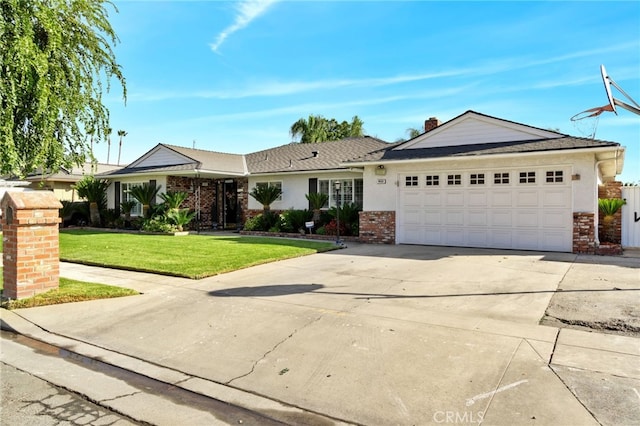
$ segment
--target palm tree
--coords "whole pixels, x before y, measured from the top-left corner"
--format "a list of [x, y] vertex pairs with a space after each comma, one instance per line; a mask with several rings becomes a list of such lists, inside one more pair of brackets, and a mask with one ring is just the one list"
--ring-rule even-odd
[[281, 196], [282, 192], [280, 188], [276, 186], [262, 185], [253, 188], [249, 195], [250, 195], [257, 201], [263, 205], [264, 214], [268, 214], [270, 210], [270, 205], [275, 201]]
[[324, 117], [320, 116], [309, 115], [308, 119], [301, 118], [292, 125], [290, 131], [293, 138], [300, 137], [300, 143], [312, 143], [325, 141], [328, 139], [327, 128], [327, 121]]
[[408, 128], [406, 131], [409, 137], [409, 139], [413, 139], [423, 133], [422, 132], [420, 129], [416, 128]]
[[100, 208], [104, 208], [106, 205], [106, 192], [110, 182], [106, 180], [97, 179], [93, 176], [86, 176], [74, 186], [79, 197], [86, 199], [89, 203], [90, 216], [91, 226], [100, 226], [101, 221], [100, 214]]
[[117, 165], [121, 164], [120, 163], [121, 153], [122, 144], [122, 141], [123, 137], [127, 136], [128, 133], [124, 130], [118, 130], [118, 132], [117, 133], [120, 139], [119, 140], [119, 147]]
[[107, 162], [107, 164], [109, 164], [110, 154], [111, 139], [110, 139], [112, 131], [112, 128], [110, 127], [109, 126], [106, 130], [107, 141], [108, 145]]
[[162, 185], [152, 186], [147, 183], [145, 183], [141, 185], [134, 186], [130, 189], [130, 193], [136, 200], [142, 204], [142, 213], [143, 217], [148, 217], [150, 214], [150, 207], [155, 201], [157, 195]]
[[323, 206], [327, 203], [328, 199], [328, 194], [318, 192], [314, 193], [310, 193], [305, 195], [310, 204], [310, 206], [313, 212], [313, 221], [317, 223], [320, 219], [320, 212]]

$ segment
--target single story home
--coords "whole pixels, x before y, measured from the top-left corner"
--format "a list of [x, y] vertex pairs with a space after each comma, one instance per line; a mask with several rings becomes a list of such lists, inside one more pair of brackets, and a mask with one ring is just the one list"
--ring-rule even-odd
[[[350, 138], [339, 141], [310, 144], [293, 143], [245, 155], [214, 152], [160, 144], [126, 167], [99, 176], [113, 181], [108, 196], [110, 207], [117, 207], [122, 200], [129, 199], [128, 188], [144, 182], [162, 186], [161, 192], [183, 190], [190, 194], [186, 206], [198, 212], [201, 223], [224, 228], [239, 228], [246, 219], [263, 208], [247, 194], [252, 187], [262, 184], [279, 186], [284, 194], [271, 208], [277, 210], [309, 208], [305, 193], [326, 192], [330, 197], [327, 207], [334, 206], [338, 195], [341, 201], [361, 204], [360, 239], [365, 243], [417, 244], [576, 252], [591, 252], [597, 244], [598, 212], [598, 184], [613, 181], [623, 168], [624, 150], [618, 143], [571, 136], [474, 112], [468, 111], [442, 125], [435, 117], [425, 121], [425, 133], [405, 142], [390, 144], [372, 137]], [[340, 184], [340, 192], [333, 190], [337, 180]]]
[[87, 162], [80, 166], [64, 167], [55, 173], [38, 171], [31, 174], [24, 179], [29, 183], [28, 187], [32, 189], [43, 190], [51, 190], [60, 201], [78, 201], [80, 200], [75, 190], [75, 184], [82, 180], [85, 176], [103, 173], [119, 169], [124, 166], [101, 163], [93, 163]]

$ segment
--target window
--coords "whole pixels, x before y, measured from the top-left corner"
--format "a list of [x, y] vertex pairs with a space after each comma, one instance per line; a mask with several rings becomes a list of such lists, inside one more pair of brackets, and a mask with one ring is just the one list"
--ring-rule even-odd
[[470, 174], [470, 184], [473, 185], [480, 185], [485, 183], [485, 177], [484, 173], [480, 173], [476, 174]]
[[430, 176], [426, 176], [426, 186], [439, 186], [439, 176], [437, 175], [434, 175]]
[[140, 186], [144, 184], [141, 182], [129, 182], [127, 183], [121, 183], [121, 202], [130, 201], [134, 201], [135, 205], [131, 211], [131, 216], [142, 216], [142, 205], [131, 195], [130, 190], [135, 186]]
[[409, 187], [410, 186], [418, 186], [418, 176], [406, 176], [405, 179], [405, 186]]
[[529, 171], [531, 172], [520, 172], [519, 175], [519, 183], [535, 183], [536, 181], [535, 172], [533, 171]]
[[546, 174], [546, 182], [549, 183], [562, 183], [563, 181], [563, 171], [547, 171]]
[[461, 175], [459, 174], [449, 174], [447, 180], [448, 185], [460, 185], [461, 183]]
[[256, 187], [266, 187], [266, 186], [279, 188], [281, 192], [281, 194], [277, 199], [276, 201], [282, 201], [282, 182], [280, 181], [273, 181], [271, 182], [256, 182]]
[[509, 184], [509, 173], [494, 173], [494, 184]]
[[[363, 179], [340, 179], [341, 186], [340, 191], [340, 203], [341, 207], [345, 203], [354, 203], [361, 207], [363, 203]], [[327, 194], [329, 197], [328, 201], [323, 208], [336, 207], [336, 198], [337, 194], [335, 188], [335, 184], [336, 180], [318, 180], [318, 192]]]

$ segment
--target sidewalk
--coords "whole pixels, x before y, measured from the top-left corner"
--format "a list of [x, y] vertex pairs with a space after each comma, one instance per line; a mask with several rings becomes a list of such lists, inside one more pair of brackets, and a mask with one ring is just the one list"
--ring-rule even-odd
[[[403, 246], [389, 248], [382, 258], [369, 247], [357, 247], [255, 267], [198, 281], [61, 263], [62, 277], [125, 286], [143, 292], [141, 296], [20, 310], [15, 312], [2, 311], [2, 325], [39, 340], [247, 410], [259, 416], [292, 424], [430, 424], [445, 423], [528, 424], [632, 424], [640, 417], [639, 398], [631, 389], [640, 389], [640, 339], [539, 326], [536, 321], [558, 283], [572, 265], [568, 256], [539, 260], [534, 254], [500, 253], [479, 256], [463, 250], [452, 257], [443, 252]], [[156, 424], [172, 424], [160, 415], [196, 409], [193, 424], [211, 424], [208, 411], [173, 401], [170, 410], [142, 410], [154, 405], [137, 400], [128, 416]], [[69, 380], [63, 385], [83, 392], [101, 392], [109, 387]], [[109, 404], [131, 393], [124, 389], [115, 396], [94, 394], [91, 398]], [[478, 294], [477, 283], [491, 275], [492, 292]], [[30, 357], [18, 354], [12, 361], [27, 364]], [[2, 361], [7, 356], [3, 339]]]

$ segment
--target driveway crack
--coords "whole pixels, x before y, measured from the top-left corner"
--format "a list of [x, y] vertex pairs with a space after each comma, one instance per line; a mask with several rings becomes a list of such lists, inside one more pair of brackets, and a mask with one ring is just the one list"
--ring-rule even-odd
[[325, 314], [321, 314], [316, 318], [299, 328], [294, 329], [290, 334], [280, 341], [267, 351], [258, 359], [254, 362], [250, 370], [246, 373], [235, 377], [223, 383], [226, 385], [230, 385], [233, 382], [248, 376], [252, 374], [259, 363], [263, 360], [280, 346], [299, 332], [304, 329], [319, 321]]

